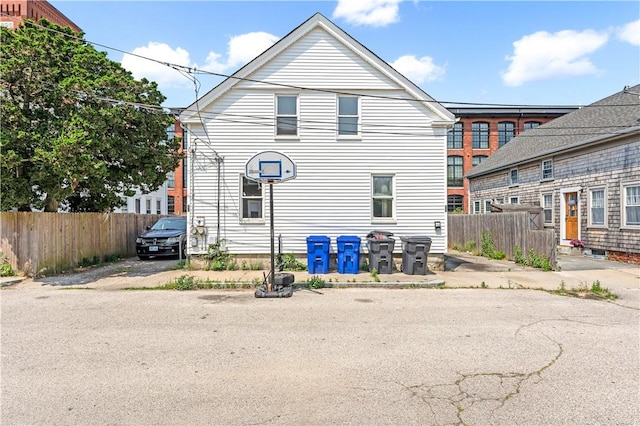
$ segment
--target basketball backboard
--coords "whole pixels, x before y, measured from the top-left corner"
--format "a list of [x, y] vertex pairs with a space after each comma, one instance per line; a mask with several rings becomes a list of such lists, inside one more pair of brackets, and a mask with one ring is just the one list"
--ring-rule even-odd
[[296, 166], [290, 158], [281, 152], [275, 151], [264, 151], [254, 155], [246, 164], [245, 169], [245, 176], [250, 179], [262, 182], [273, 183], [277, 183], [296, 178]]

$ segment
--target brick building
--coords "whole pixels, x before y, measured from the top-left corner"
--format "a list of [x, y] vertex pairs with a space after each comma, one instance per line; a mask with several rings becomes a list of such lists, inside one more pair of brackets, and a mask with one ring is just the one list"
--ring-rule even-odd
[[74, 23], [57, 9], [48, 2], [44, 0], [0, 0], [0, 26], [4, 26], [10, 28], [14, 28], [21, 24], [26, 19], [36, 22], [43, 18], [62, 27], [70, 27], [76, 32], [82, 32], [81, 28]]
[[548, 107], [474, 107], [448, 108], [458, 119], [453, 129], [448, 132], [447, 143], [447, 212], [461, 211], [467, 214], [470, 210], [468, 195], [468, 181], [464, 177], [471, 169], [519, 134], [528, 129], [533, 128], [573, 111], [579, 107]]
[[[179, 120], [176, 119], [172, 127], [173, 135], [168, 136], [174, 136], [181, 139], [182, 143], [180, 150], [185, 156], [174, 171], [168, 174], [167, 191], [167, 198], [168, 214], [184, 215], [188, 210], [187, 199], [187, 173], [188, 169], [187, 130], [183, 128]], [[175, 115], [179, 114], [182, 110], [178, 109], [172, 109], [171, 113]]]

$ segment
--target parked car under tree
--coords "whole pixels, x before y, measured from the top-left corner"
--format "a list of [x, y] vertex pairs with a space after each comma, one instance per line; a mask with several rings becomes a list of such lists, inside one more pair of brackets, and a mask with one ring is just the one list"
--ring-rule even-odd
[[186, 257], [186, 217], [167, 217], [159, 220], [151, 227], [147, 227], [147, 231], [136, 238], [136, 251], [138, 256], [141, 260], [145, 260], [150, 257], [169, 256], [178, 256], [181, 254], [182, 258]]

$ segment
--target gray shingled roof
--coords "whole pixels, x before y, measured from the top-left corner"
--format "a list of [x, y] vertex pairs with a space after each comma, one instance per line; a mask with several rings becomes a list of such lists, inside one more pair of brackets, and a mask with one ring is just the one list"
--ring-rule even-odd
[[511, 139], [508, 143], [471, 170], [466, 176], [474, 177], [505, 169], [533, 160], [564, 151], [578, 148], [583, 145], [591, 144], [606, 140], [615, 135], [633, 132], [640, 132], [640, 85], [636, 85], [575, 111], [555, 119], [536, 128], [530, 129]]

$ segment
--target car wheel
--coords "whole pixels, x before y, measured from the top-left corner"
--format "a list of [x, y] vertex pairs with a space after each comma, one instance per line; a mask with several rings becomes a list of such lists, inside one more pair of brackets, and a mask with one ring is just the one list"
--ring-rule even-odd
[[148, 260], [149, 258], [149, 256], [138, 255], [140, 261], [141, 260]]

